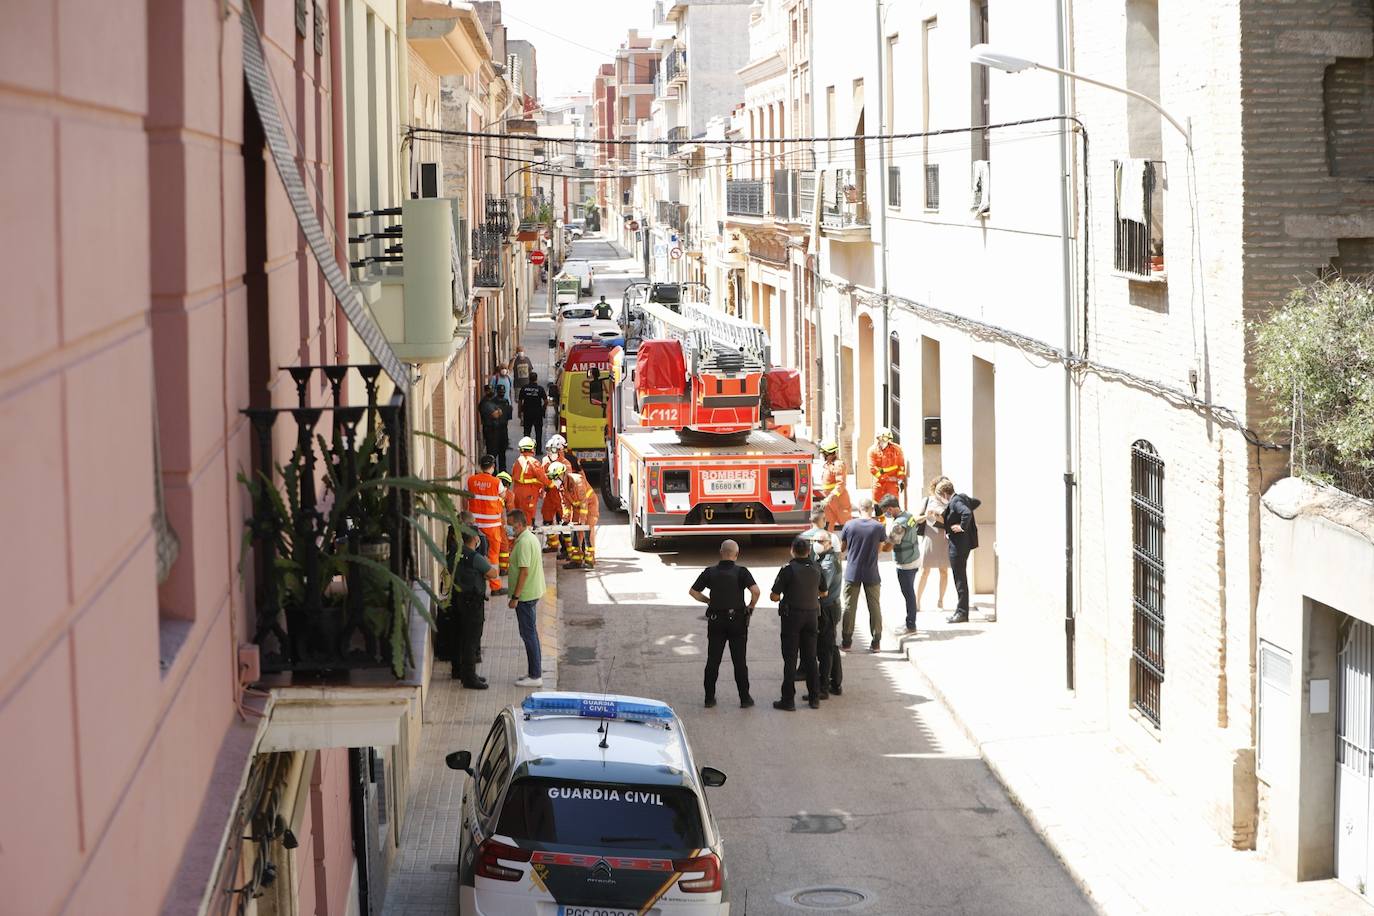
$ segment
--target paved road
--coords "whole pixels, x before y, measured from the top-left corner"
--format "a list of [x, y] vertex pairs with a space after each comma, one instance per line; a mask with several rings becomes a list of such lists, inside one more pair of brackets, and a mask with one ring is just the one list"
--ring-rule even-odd
[[[731, 778], [711, 799], [724, 834], [736, 913], [752, 916], [806, 912], [885, 914], [936, 913], [1090, 913], [1094, 911], [1018, 811], [910, 664], [896, 652], [869, 654], [861, 641], [845, 659], [845, 692], [816, 711], [777, 712], [769, 705], [779, 694], [778, 618], [766, 599], [754, 616], [749, 656], [756, 708], [738, 709], [727, 655], [715, 710], [702, 707], [701, 675], [705, 649], [703, 609], [686, 595], [699, 569], [714, 562], [714, 544], [702, 541], [665, 545], [656, 552], [637, 554], [631, 549], [625, 517], [603, 509], [596, 572], [560, 574], [564, 650], [560, 662], [560, 689], [603, 690], [658, 697], [672, 704], [683, 716], [700, 763], [721, 767]], [[786, 554], [784, 547], [745, 545], [743, 558], [766, 590]], [[631, 265], [614, 262], [596, 292], [616, 293], [627, 280], [611, 272]], [[812, 907], [793, 902], [796, 894], [815, 888], [835, 889], [812, 896]], [[864, 903], [842, 908], [848, 890]]]

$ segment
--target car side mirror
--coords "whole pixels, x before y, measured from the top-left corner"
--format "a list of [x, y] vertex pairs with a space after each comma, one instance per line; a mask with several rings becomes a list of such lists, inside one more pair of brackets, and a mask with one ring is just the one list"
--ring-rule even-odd
[[713, 788], [722, 786], [726, 781], [727, 777], [725, 773], [713, 767], [705, 766], [700, 769], [700, 775], [705, 786]]
[[471, 766], [472, 756], [470, 751], [464, 750], [450, 753], [445, 757], [447, 766], [451, 769], [465, 772], [470, 775], [474, 775]]

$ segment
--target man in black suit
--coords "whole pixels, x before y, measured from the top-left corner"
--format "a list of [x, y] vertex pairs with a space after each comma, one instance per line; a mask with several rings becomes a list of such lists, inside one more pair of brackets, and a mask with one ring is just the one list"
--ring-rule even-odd
[[969, 620], [970, 594], [967, 572], [967, 564], [972, 550], [978, 548], [978, 534], [974, 512], [981, 504], [980, 500], [971, 496], [956, 493], [953, 483], [946, 478], [937, 491], [938, 495], [948, 501], [943, 513], [943, 519], [948, 541], [948, 554], [958, 597], [957, 610], [946, 619], [950, 623], [963, 623]]

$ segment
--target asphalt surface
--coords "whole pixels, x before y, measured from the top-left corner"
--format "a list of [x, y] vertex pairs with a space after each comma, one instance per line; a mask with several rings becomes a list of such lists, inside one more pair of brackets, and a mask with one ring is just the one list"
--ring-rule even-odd
[[[563, 645], [559, 689], [615, 692], [661, 698], [682, 716], [699, 763], [726, 771], [729, 781], [709, 797], [724, 838], [733, 914], [857, 913], [872, 914], [1066, 914], [1095, 912], [1024, 818], [903, 654], [867, 652], [862, 606], [854, 650], [844, 657], [844, 695], [825, 701], [820, 710], [776, 711], [770, 705], [781, 694], [778, 614], [765, 594], [777, 568], [787, 560], [784, 546], [743, 544], [742, 563], [751, 568], [765, 593], [751, 626], [749, 662], [755, 708], [739, 709], [727, 652], [717, 691], [720, 706], [707, 710], [702, 705], [706, 626], [702, 607], [686, 595], [699, 570], [716, 560], [716, 541], [670, 541], [647, 553], [633, 552], [625, 516], [602, 508], [595, 572], [561, 572]], [[626, 282], [639, 278], [632, 262], [620, 260], [599, 271], [595, 292], [615, 301]], [[617, 252], [596, 238], [574, 244], [574, 255], [607, 260]]]

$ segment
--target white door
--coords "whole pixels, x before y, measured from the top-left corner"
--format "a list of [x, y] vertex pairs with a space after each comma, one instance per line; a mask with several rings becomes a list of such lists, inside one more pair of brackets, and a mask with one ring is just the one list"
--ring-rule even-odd
[[1371, 745], [1374, 732], [1374, 705], [1371, 701], [1371, 671], [1374, 667], [1374, 626], [1349, 619], [1342, 629], [1339, 662], [1340, 677], [1337, 716], [1336, 878], [1359, 894], [1374, 899], [1370, 886], [1370, 877], [1374, 872], [1370, 839], [1371, 807]]

